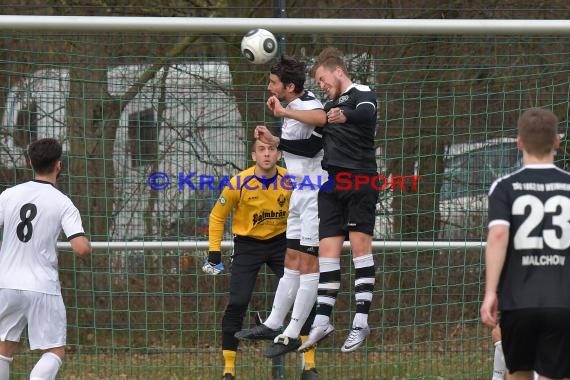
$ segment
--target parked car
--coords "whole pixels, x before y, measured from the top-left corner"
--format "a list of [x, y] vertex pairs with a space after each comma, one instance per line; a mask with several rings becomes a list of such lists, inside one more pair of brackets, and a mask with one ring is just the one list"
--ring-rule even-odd
[[[487, 197], [490, 186], [498, 178], [522, 166], [522, 156], [517, 147], [515, 138], [499, 138], [479, 142], [471, 143], [452, 144], [446, 149], [444, 179], [440, 190], [439, 207], [441, 222], [437, 240], [483, 240], [485, 236], [487, 216]], [[375, 229], [375, 239], [393, 239], [396, 235], [393, 230], [393, 218], [396, 217], [392, 209], [393, 191], [382, 191], [377, 207], [377, 217]]]
[[484, 238], [487, 221], [487, 197], [490, 186], [497, 179], [521, 167], [522, 163], [522, 155], [517, 147], [515, 138], [500, 138], [473, 144], [462, 144], [450, 147], [445, 162], [445, 179], [440, 191], [440, 209], [442, 224], [440, 238], [444, 240], [480, 240]]

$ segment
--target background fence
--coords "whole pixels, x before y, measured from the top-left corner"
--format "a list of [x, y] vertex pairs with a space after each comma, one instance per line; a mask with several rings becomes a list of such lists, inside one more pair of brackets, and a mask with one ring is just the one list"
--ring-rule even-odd
[[[228, 277], [207, 277], [199, 270], [206, 250], [202, 248], [171, 248], [170, 242], [206, 242], [209, 211], [218, 194], [215, 189], [179, 187], [179, 179], [193, 172], [218, 178], [232, 175], [249, 165], [248, 145], [255, 125], [263, 123], [276, 127], [280, 124], [265, 109], [268, 65], [252, 65], [238, 55], [242, 32], [205, 28], [202, 32], [162, 31], [149, 27], [148, 32], [90, 31], [84, 22], [80, 32], [37, 27], [42, 20], [36, 17], [38, 23], [25, 27], [0, 22], [0, 108], [1, 114], [0, 185], [2, 189], [31, 177], [24, 154], [27, 143], [41, 137], [57, 137], [65, 144], [66, 171], [59, 184], [80, 209], [90, 238], [98, 242], [160, 242], [151, 249], [116, 248], [97, 249], [87, 261], [76, 259], [64, 249], [61, 253], [61, 278], [68, 311], [68, 357], [59, 377], [67, 379], [213, 379], [221, 376], [220, 325], [228, 288]], [[353, 271], [348, 254], [341, 259], [346, 272], [333, 319], [339, 332], [319, 348], [316, 362], [322, 379], [489, 379], [493, 354], [488, 330], [480, 325], [478, 311], [483, 289], [483, 249], [477, 245], [485, 240], [486, 192], [494, 179], [521, 165], [514, 141], [516, 120], [522, 110], [532, 106], [551, 108], [559, 117], [563, 134], [567, 126], [570, 55], [569, 39], [553, 28], [547, 35], [521, 35], [484, 33], [454, 34], [407, 33], [337, 32], [333, 22], [327, 30], [277, 33], [285, 52], [311, 62], [321, 49], [332, 44], [345, 52], [353, 80], [370, 85], [378, 96], [377, 163], [382, 174], [422, 176], [416, 189], [384, 191], [378, 201], [375, 240], [426, 242], [427, 246], [376, 249], [377, 283], [370, 319], [373, 332], [365, 347], [355, 354], [341, 355], [338, 349], [351, 319]], [[468, 10], [454, 7], [392, 8], [368, 2], [330, 4], [327, 9], [289, 1], [284, 15], [281, 2], [260, 1], [254, 11], [249, 2], [171, 3], [158, 7], [138, 2], [136, 14], [133, 6], [107, 4], [107, 8], [81, 5], [6, 5], [7, 13], [59, 15], [167, 16], [242, 17], [294, 17], [398, 18], [403, 16], [457, 18], [465, 15], [483, 17], [476, 3]], [[261, 344], [241, 344], [236, 373], [241, 379], [269, 378], [271, 364], [261, 356]], [[250, 309], [265, 315], [271, 308], [270, 278], [262, 273]], [[14, 361], [15, 378], [25, 377], [37, 355], [23, 350]], [[150, 189], [146, 179], [156, 171], [170, 176], [170, 186], [161, 191]], [[300, 358], [292, 354], [287, 357], [287, 379], [299, 376]], [[489, 11], [494, 17], [507, 15], [508, 2], [495, 1]], [[539, 18], [565, 15], [552, 4], [544, 13], [526, 13]], [[431, 242], [467, 242], [461, 247], [429, 246]], [[557, 162], [564, 168], [567, 154], [564, 142]], [[307, 86], [324, 99], [309, 77]]]

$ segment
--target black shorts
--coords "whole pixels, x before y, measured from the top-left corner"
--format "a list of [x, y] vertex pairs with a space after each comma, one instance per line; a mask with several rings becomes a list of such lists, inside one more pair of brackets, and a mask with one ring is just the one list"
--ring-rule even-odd
[[284, 270], [284, 262], [286, 250], [286, 240], [284, 233], [273, 238], [264, 241], [243, 237], [234, 237], [234, 250], [230, 267], [230, 287], [229, 292], [230, 296], [229, 303], [233, 305], [237, 305], [244, 306], [249, 304], [259, 272], [263, 265], [267, 265], [270, 269], [278, 278], [282, 277]]
[[[371, 183], [355, 185], [354, 180], [350, 186], [347, 181], [339, 182], [332, 174], [319, 191], [318, 198], [319, 228], [319, 239], [336, 236], [346, 236], [350, 230], [364, 233], [372, 236], [374, 230], [376, 215], [376, 206], [379, 194], [379, 185], [374, 188]], [[371, 180], [376, 174], [366, 174]], [[358, 174], [360, 177], [364, 174]]]
[[[230, 269], [229, 299], [222, 320], [222, 349], [236, 351], [240, 341], [233, 335], [242, 329], [243, 321], [245, 315], [253, 293], [258, 274], [263, 265], [267, 265], [278, 279], [283, 276], [284, 268], [284, 261], [286, 249], [286, 237], [285, 233], [267, 240], [258, 240], [246, 237], [234, 237], [234, 249]], [[279, 281], [274, 281], [275, 288]]]
[[507, 311], [501, 311], [500, 323], [502, 339], [502, 343], [506, 365], [510, 373], [518, 371], [529, 371], [534, 370], [540, 375], [552, 378], [561, 378], [570, 377], [570, 360], [568, 356], [570, 352], [570, 308], [533, 308]]
[[300, 243], [300, 239], [287, 239], [287, 247], [288, 249], [292, 249], [313, 256], [318, 257], [319, 247], [317, 246], [311, 246], [301, 245]]

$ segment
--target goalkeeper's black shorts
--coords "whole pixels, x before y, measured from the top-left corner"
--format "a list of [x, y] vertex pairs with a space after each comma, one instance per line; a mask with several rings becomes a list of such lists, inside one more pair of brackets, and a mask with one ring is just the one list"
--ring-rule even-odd
[[238, 237], [234, 238], [234, 251], [232, 255], [230, 270], [231, 275], [230, 284], [230, 303], [234, 302], [238, 304], [248, 304], [259, 272], [263, 265], [267, 265], [270, 269], [278, 278], [282, 277], [284, 270], [284, 261], [287, 243], [284, 233], [272, 238], [264, 241], [243, 237]]

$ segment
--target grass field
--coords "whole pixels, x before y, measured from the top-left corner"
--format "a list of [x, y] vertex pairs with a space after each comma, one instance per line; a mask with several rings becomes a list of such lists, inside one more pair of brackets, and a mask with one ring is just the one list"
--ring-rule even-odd
[[[317, 366], [321, 379], [338, 380], [362, 380], [366, 379], [393, 380], [489, 379], [492, 368], [492, 351], [481, 352], [432, 352], [416, 350], [394, 352], [388, 351], [367, 351], [345, 354], [332, 347], [324, 347], [317, 352]], [[139, 353], [131, 351], [69, 353], [60, 372], [59, 379], [74, 380], [84, 379], [89, 380], [128, 379], [176, 380], [189, 379], [202, 380], [219, 379], [223, 368], [219, 351], [213, 349], [208, 352], [182, 352], [174, 350], [151, 353]], [[263, 344], [244, 345], [238, 354], [236, 374], [239, 380], [258, 380], [271, 379], [271, 360], [263, 358], [261, 353]], [[22, 353], [15, 358], [13, 365], [14, 379], [24, 379], [37, 358], [36, 354]], [[296, 354], [287, 354], [285, 364], [286, 373], [285, 379], [298, 379], [300, 375], [301, 356]]]
[[[201, 274], [199, 257], [191, 256], [183, 271], [170, 272], [172, 261], [179, 262], [180, 257], [145, 254], [142, 268], [133, 273], [116, 273], [111, 270], [113, 255], [96, 255], [93, 265], [85, 268], [64, 262], [63, 280], [65, 300], [68, 312], [68, 355], [57, 379], [77, 380], [82, 379], [219, 380], [223, 369], [223, 362], [220, 351], [222, 314], [227, 302], [228, 275], [212, 278]], [[379, 264], [375, 301], [369, 317], [372, 333], [364, 347], [355, 353], [343, 354], [339, 349], [346, 336], [354, 309], [352, 293], [354, 274], [351, 270], [343, 278], [332, 321], [338, 330], [318, 348], [317, 365], [321, 380], [379, 380], [444, 379], [487, 380], [491, 378], [493, 353], [489, 329], [480, 324], [479, 313], [482, 278], [480, 255], [464, 251], [420, 251], [382, 254]], [[238, 380], [271, 380], [272, 362], [262, 356], [263, 343], [240, 344], [236, 373]], [[272, 278], [265, 271], [259, 278], [244, 325], [252, 325], [257, 310], [263, 317], [272, 306]], [[13, 379], [25, 379], [39, 356], [23, 348], [13, 363]], [[288, 354], [285, 366], [287, 380], [300, 379], [301, 355]], [[342, 267], [351, 268], [348, 256], [342, 255]]]

